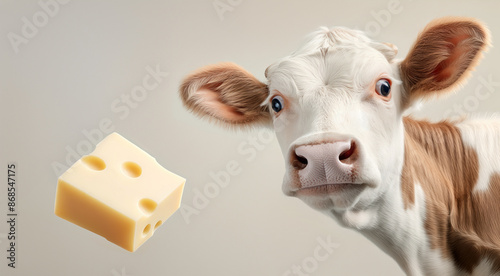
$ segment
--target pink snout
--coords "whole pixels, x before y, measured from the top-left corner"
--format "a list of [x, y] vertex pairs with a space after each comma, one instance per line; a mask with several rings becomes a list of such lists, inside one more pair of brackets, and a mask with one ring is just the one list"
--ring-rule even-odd
[[348, 140], [343, 141], [327, 142], [319, 144], [305, 145], [297, 146], [291, 158], [292, 165], [298, 174], [301, 185], [301, 188], [305, 188], [328, 184], [346, 184], [353, 183], [356, 177], [355, 172], [356, 162], [358, 158], [358, 150], [354, 141]]

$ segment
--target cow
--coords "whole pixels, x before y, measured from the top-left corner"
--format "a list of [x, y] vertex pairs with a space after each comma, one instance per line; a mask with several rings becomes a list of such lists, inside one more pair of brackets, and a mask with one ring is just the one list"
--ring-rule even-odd
[[185, 107], [197, 115], [231, 128], [273, 127], [284, 158], [286, 169], [282, 186], [284, 194], [299, 198], [311, 207], [331, 217], [343, 226], [360, 232], [395, 260], [407, 275], [500, 275], [500, 118], [473, 117], [435, 122], [415, 119], [407, 114], [415, 104], [455, 91], [465, 82], [490, 44], [490, 35], [486, 26], [476, 19], [459, 17], [445, 17], [430, 22], [419, 35], [405, 58], [396, 59], [397, 49], [393, 44], [376, 42], [360, 31], [342, 27], [322, 28], [312, 34], [304, 45], [296, 51], [272, 64], [265, 71], [266, 83], [262, 82], [234, 63], [221, 63], [200, 68], [186, 77], [180, 85], [180, 95]]

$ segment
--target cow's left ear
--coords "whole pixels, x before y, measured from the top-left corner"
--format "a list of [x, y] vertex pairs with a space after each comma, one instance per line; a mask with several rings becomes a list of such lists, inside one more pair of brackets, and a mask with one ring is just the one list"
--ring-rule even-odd
[[221, 63], [200, 68], [185, 78], [180, 88], [180, 94], [184, 104], [186, 107], [200, 117], [207, 117], [221, 123], [226, 126], [247, 126], [259, 124], [267, 124], [271, 122], [271, 117], [268, 109], [268, 105], [262, 105], [268, 96], [268, 89], [267, 85], [259, 81], [251, 74], [236, 64], [230, 63]]
[[433, 95], [441, 94], [444, 92], [452, 91], [463, 83], [467, 78], [474, 67], [482, 56], [482, 52], [489, 46], [489, 31], [484, 25], [475, 19], [465, 18], [448, 17], [435, 20], [428, 24], [426, 28], [421, 32], [407, 57], [401, 63], [400, 67], [401, 77], [404, 87], [403, 102], [403, 106], [408, 106], [414, 99], [427, 97]]

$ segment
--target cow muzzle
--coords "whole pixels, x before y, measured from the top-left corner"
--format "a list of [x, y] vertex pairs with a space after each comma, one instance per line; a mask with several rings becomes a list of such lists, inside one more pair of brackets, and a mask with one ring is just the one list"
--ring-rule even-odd
[[290, 169], [292, 172], [293, 192], [298, 192], [310, 194], [317, 194], [334, 193], [361, 186], [357, 180], [358, 162], [360, 154], [360, 149], [357, 142], [353, 139], [344, 139], [340, 140], [323, 141], [316, 143], [299, 144], [294, 146], [290, 149]]

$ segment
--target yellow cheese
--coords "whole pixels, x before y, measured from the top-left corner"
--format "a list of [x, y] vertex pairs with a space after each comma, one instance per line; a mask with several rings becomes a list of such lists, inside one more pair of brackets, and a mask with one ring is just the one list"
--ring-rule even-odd
[[59, 177], [56, 195], [55, 214], [62, 218], [100, 235], [112, 242], [132, 252], [150, 238], [158, 227], [179, 208], [184, 186], [185, 179], [170, 172], [157, 163], [153, 157], [117, 133], [112, 133], [100, 142], [92, 153], [83, 157]]

